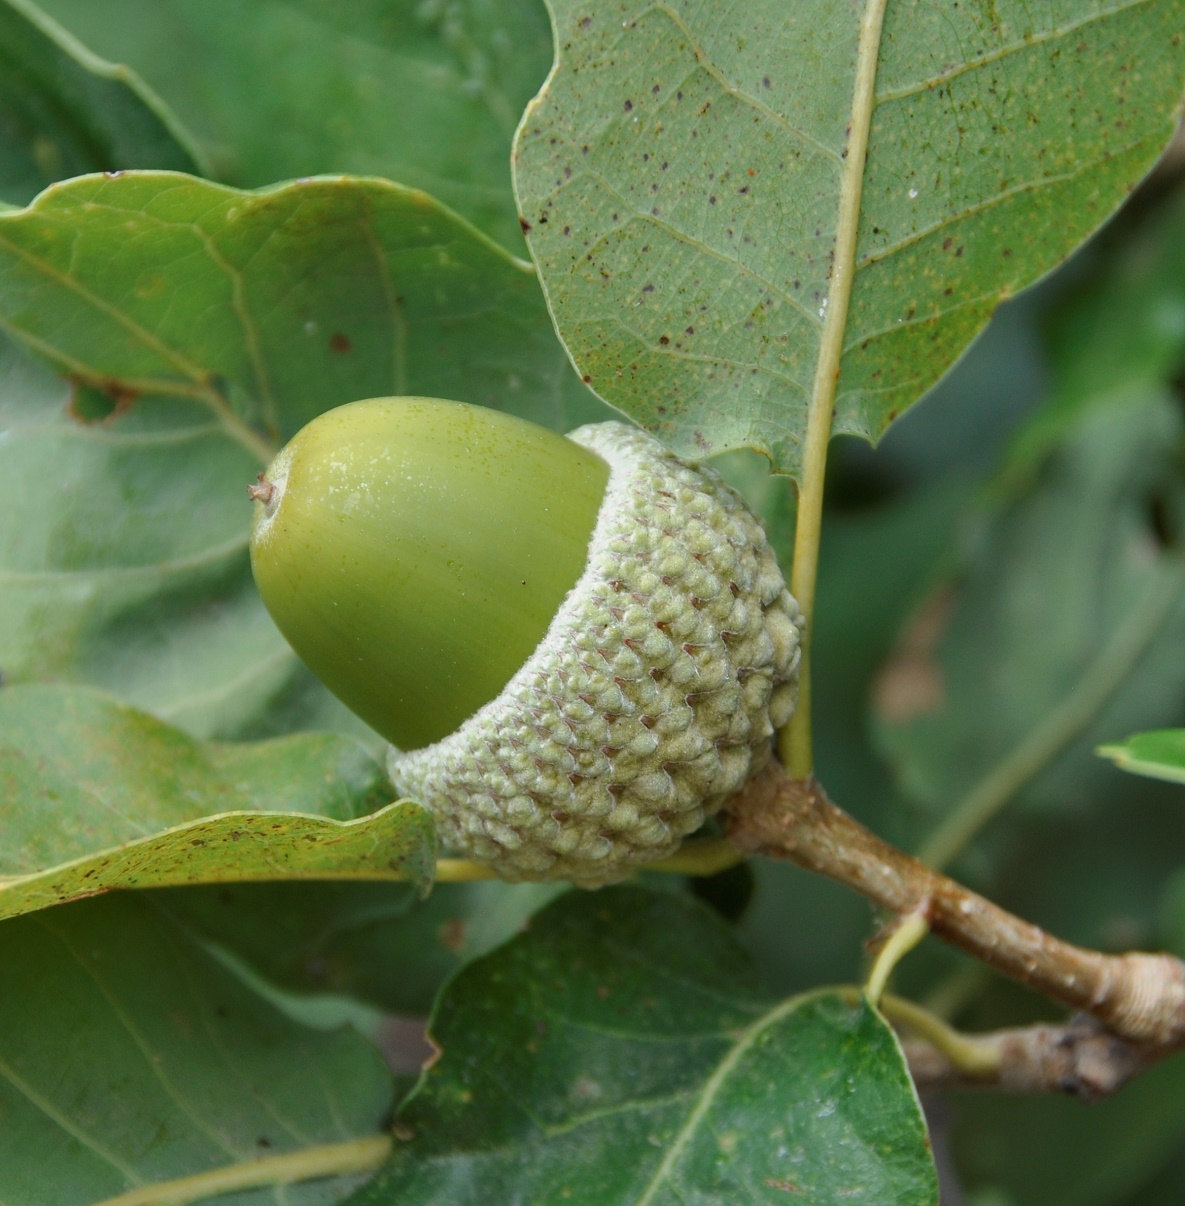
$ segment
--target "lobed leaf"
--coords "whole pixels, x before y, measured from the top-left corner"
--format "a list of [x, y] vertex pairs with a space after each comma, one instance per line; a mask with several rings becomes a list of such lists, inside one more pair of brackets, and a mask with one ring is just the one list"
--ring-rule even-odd
[[684, 896], [616, 887], [597, 894], [569, 893], [533, 919], [529, 932], [463, 970], [446, 988], [435, 1010], [430, 1033], [443, 1052], [400, 1111], [397, 1127], [407, 1140], [396, 1145], [391, 1161], [351, 1202], [363, 1206], [403, 1202], [567, 1201], [572, 1203], [778, 1201], [796, 1193], [813, 1202], [834, 1200], [915, 1206], [937, 1201], [937, 1187], [916, 1097], [892, 1032], [865, 1003], [854, 1007], [827, 991], [771, 1005], [759, 992], [747, 958], [723, 923]]
[[[320, 1032], [298, 1025], [240, 982], [179, 926], [158, 914], [148, 894], [84, 902], [44, 915], [7, 921], [0, 928], [0, 960], [5, 970], [5, 991], [0, 996], [0, 1155], [4, 1201], [25, 1206], [86, 1206], [122, 1192], [247, 1161], [378, 1134], [391, 1100], [392, 1080], [377, 1051], [351, 1031]], [[333, 1178], [281, 1190], [289, 1206], [324, 1206], [342, 1199], [358, 1181], [357, 1176]], [[238, 1206], [257, 1206], [279, 1200], [273, 1187], [234, 1196]]]
[[1063, 0], [1038, 10], [1020, 1], [954, 8], [936, 0], [860, 4], [695, 3], [586, 5], [576, 0], [550, 0], [557, 36], [557, 66], [518, 129], [514, 164], [516, 189], [556, 326], [585, 380], [604, 397], [690, 455], [747, 445], [768, 452], [778, 470], [799, 475], [808, 412], [834, 409], [834, 431], [875, 438], [945, 372], [985, 324], [998, 302], [1047, 272], [1114, 211], [1156, 159], [1174, 131], [1185, 83], [1183, 0]]
[[89, 172], [144, 168], [199, 172], [199, 156], [173, 116], [132, 70], [98, 58], [28, 0], [0, 0], [0, 197], [9, 202], [24, 204], [51, 182]]
[[86, 178], [53, 188], [26, 211], [0, 215], [0, 325], [71, 376], [72, 398], [26, 372], [0, 393], [0, 664], [9, 680], [74, 680], [101, 686], [199, 735], [255, 736], [297, 727], [357, 725], [305, 674], [265, 613], [250, 578], [247, 550], [251, 508], [244, 489], [275, 448], [317, 413], [351, 399], [397, 393], [437, 395], [499, 407], [555, 426], [568, 427], [608, 413], [576, 379], [555, 339], [533, 273], [426, 196], [379, 181], [318, 180], [248, 194], [177, 175], [146, 172], [116, 179]]
[[425, 890], [435, 870], [435, 838], [431, 819], [411, 802], [392, 803], [383, 768], [353, 739], [325, 734], [305, 734], [250, 746], [201, 743], [128, 706], [87, 689], [20, 685], [0, 691], [0, 916], [7, 917], [109, 890], [242, 880], [302, 878], [406, 878]]
[[44, 0], [47, 9], [96, 47], [133, 65], [190, 123], [223, 180], [250, 187], [321, 173], [376, 175], [425, 189], [517, 253], [523, 246], [508, 166], [511, 139], [521, 111], [545, 78], [552, 58], [551, 30], [542, 0], [453, 0], [443, 4], [414, 0], [128, 0]]

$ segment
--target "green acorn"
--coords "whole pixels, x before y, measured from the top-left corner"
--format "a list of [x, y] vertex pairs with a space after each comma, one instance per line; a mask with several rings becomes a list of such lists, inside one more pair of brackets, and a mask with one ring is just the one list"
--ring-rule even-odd
[[514, 879], [566, 878], [591, 887], [625, 877], [642, 863], [665, 857], [768, 760], [771, 734], [793, 713], [801, 620], [759, 522], [714, 472], [682, 462], [646, 433], [616, 422], [587, 426], [565, 437], [486, 408], [416, 397], [352, 403], [319, 416], [294, 437], [251, 491], [257, 501], [251, 548], [253, 569], [268, 611], [297, 652], [336, 695], [394, 744], [388, 762], [395, 789], [432, 810], [444, 845]]

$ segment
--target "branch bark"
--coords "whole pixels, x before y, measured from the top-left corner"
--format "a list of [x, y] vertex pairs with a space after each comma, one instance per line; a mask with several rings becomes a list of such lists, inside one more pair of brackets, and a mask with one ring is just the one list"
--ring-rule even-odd
[[1185, 964], [1170, 955], [1138, 952], [1109, 955], [1074, 946], [1017, 917], [877, 837], [834, 804], [815, 778], [791, 779], [776, 760], [728, 804], [729, 837], [741, 850], [785, 859], [851, 887], [895, 915], [923, 912], [933, 933], [1005, 975], [1098, 1020], [1113, 1036], [1165, 1053], [1185, 1045]]
[[1167, 1048], [1133, 1043], [1112, 1034], [1093, 1018], [1080, 1014], [1065, 1026], [1037, 1025], [977, 1035], [970, 1039], [995, 1066], [989, 1071], [968, 1071], [925, 1039], [907, 1039], [901, 1043], [913, 1078], [921, 1093], [959, 1087], [991, 1088], [1018, 1094], [1067, 1093], [1090, 1103], [1113, 1095], [1137, 1075], [1170, 1053]]

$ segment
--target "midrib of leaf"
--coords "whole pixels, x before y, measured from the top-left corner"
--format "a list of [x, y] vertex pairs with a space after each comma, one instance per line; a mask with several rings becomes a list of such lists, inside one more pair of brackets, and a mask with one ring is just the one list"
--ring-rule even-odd
[[279, 1156], [254, 1158], [232, 1165], [166, 1182], [158, 1182], [100, 1202], [94, 1206], [179, 1206], [206, 1201], [237, 1190], [272, 1188], [273, 1199], [282, 1206], [290, 1201], [285, 1188], [301, 1182], [374, 1172], [390, 1154], [392, 1140], [388, 1134], [371, 1135], [341, 1143], [310, 1148]]
[[670, 1145], [654, 1174], [637, 1200], [635, 1206], [650, 1206], [656, 1195], [670, 1177], [678, 1161], [700, 1125], [718, 1093], [741, 1059], [764, 1032], [800, 1007], [816, 994], [790, 997], [763, 1015], [745, 1030], [705, 1083], [698, 1096], [694, 1107]]
[[860, 23], [849, 135], [841, 178], [835, 247], [816, 370], [808, 406], [790, 588], [806, 620], [800, 668], [798, 704], [793, 717], [777, 739], [781, 758], [792, 777], [807, 778], [813, 771], [811, 728], [811, 681], [810, 660], [813, 611], [817, 581], [825, 470], [849, 306], [855, 271], [862, 188], [872, 116], [876, 102], [875, 83], [886, 0], [869, 0]]
[[97, 55], [67, 29], [29, 0], [3, 0], [8, 5], [93, 76], [123, 84], [161, 121], [171, 137], [184, 151], [203, 176], [214, 175], [204, 153], [159, 96], [138, 74], [122, 63], [114, 63]]

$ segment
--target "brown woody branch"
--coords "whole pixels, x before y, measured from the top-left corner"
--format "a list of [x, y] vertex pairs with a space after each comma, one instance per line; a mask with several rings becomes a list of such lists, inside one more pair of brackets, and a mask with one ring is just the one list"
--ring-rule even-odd
[[902, 1044], [912, 1076], [920, 1092], [959, 1087], [985, 1087], [1018, 1094], [1067, 1093], [1089, 1102], [1111, 1096], [1145, 1069], [1169, 1054], [1166, 1048], [1133, 1043], [1112, 1034], [1093, 1018], [1080, 1014], [1067, 1025], [1037, 1025], [977, 1035], [971, 1040], [984, 1054], [991, 1053], [994, 1066], [990, 1071], [968, 1071], [925, 1039], [906, 1039]]
[[728, 804], [729, 834], [742, 851], [783, 858], [847, 885], [898, 916], [923, 912], [934, 934], [1007, 976], [1098, 1020], [1112, 1035], [1163, 1054], [1185, 1045], [1185, 964], [1170, 955], [1135, 952], [1112, 956], [1071, 945], [1022, 920], [877, 837], [834, 804], [815, 779], [793, 780], [776, 761]]

